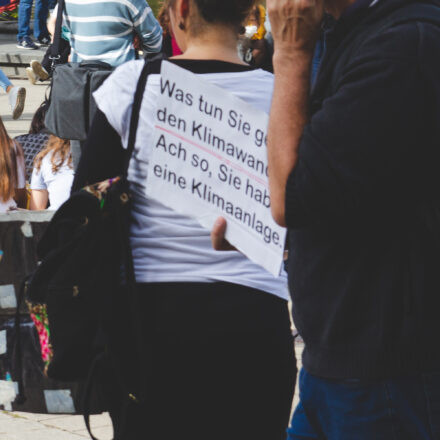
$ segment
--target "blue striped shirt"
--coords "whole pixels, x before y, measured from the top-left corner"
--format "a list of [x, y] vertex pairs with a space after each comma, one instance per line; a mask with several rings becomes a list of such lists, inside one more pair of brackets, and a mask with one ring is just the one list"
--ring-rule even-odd
[[76, 62], [92, 60], [100, 60], [113, 66], [117, 66], [135, 58], [135, 52], [133, 44], [133, 40], [135, 33], [139, 36], [144, 51], [149, 53], [160, 52], [162, 44], [162, 30], [151, 9], [145, 0], [65, 0], [64, 22], [71, 34], [70, 39], [72, 50], [72, 61]]

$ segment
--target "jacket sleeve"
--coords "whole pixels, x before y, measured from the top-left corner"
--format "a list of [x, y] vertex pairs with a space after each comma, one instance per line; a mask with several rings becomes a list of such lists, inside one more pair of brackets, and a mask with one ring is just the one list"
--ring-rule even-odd
[[407, 32], [398, 44], [392, 36], [374, 39], [353, 58], [345, 68], [337, 85], [335, 93], [323, 101], [321, 108], [312, 117], [305, 129], [300, 143], [298, 163], [288, 179], [286, 191], [286, 223], [289, 228], [300, 228], [320, 224], [342, 223], [351, 221], [357, 216], [378, 216], [391, 209], [402, 206], [411, 193], [411, 174], [423, 156], [423, 97], [417, 52], [418, 38], [415, 32]]
[[134, 9], [138, 12], [132, 14], [133, 25], [135, 32], [139, 35], [144, 51], [148, 53], [156, 53], [161, 51], [162, 43], [162, 29], [159, 23], [156, 19], [151, 9], [145, 0], [133, 0]]

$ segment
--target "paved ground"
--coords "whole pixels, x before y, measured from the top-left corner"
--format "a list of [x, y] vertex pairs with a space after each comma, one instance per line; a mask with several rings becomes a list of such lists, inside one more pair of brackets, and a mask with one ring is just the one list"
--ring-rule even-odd
[[32, 59], [42, 60], [47, 48], [45, 48], [34, 50], [27, 50], [16, 48], [16, 35], [12, 33], [7, 34], [2, 32], [2, 28], [6, 25], [0, 21], [0, 66], [2, 69], [8, 76], [26, 78], [25, 69], [29, 64]]
[[[49, 415], [22, 413], [14, 413], [0, 412], [0, 440], [78, 440], [89, 437], [84, 424], [82, 416], [71, 416]], [[107, 414], [98, 416], [92, 416], [92, 425], [95, 436], [101, 440], [108, 440], [112, 439], [112, 430], [110, 420]]]
[[34, 86], [25, 80], [12, 80], [13, 84], [25, 87], [27, 91], [26, 101], [24, 111], [22, 116], [18, 121], [13, 121], [11, 115], [11, 109], [9, 105], [8, 96], [0, 89], [0, 115], [7, 129], [10, 136], [14, 137], [21, 134], [27, 133], [29, 129], [33, 114], [40, 104], [44, 101], [44, 97], [46, 92], [48, 83], [42, 83]]
[[[88, 434], [85, 428], [82, 416], [72, 416], [33, 414], [18, 412], [3, 412], [0, 412], [0, 440], [78, 440], [82, 438], [89, 438]], [[112, 439], [112, 431], [110, 419], [106, 413], [102, 415], [91, 416], [93, 432], [98, 439], [103, 440], [108, 440]], [[300, 356], [303, 347], [301, 343], [296, 343], [296, 350], [298, 361]], [[297, 392], [295, 395], [294, 406], [296, 405], [298, 398]]]
[[[76, 440], [88, 437], [83, 421], [82, 416], [69, 416], [16, 413], [0, 412], [0, 440]], [[19, 135], [27, 132], [34, 112], [43, 100], [48, 85], [41, 84], [34, 86], [24, 80], [13, 80], [14, 84], [26, 87], [27, 91], [27, 98], [23, 116], [17, 121], [12, 120], [7, 94], [0, 94], [0, 114], [11, 137]], [[112, 438], [111, 422], [107, 414], [97, 416], [93, 416], [92, 419], [95, 433], [98, 438], [104, 440]], [[302, 344], [296, 344], [297, 357], [299, 360], [302, 349]], [[0, 39], [0, 53], [1, 51], [1, 37]], [[297, 398], [296, 394], [295, 403]]]

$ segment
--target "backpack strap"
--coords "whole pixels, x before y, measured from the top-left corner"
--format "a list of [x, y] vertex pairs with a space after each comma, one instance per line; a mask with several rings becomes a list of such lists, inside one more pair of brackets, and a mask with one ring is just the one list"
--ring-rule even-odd
[[146, 60], [138, 81], [134, 99], [131, 116], [127, 152], [125, 162], [123, 169], [123, 177], [127, 178], [129, 163], [133, 153], [136, 141], [140, 112], [148, 78], [150, 74], [160, 73], [161, 66], [164, 56], [160, 55], [150, 60]]
[[18, 392], [15, 401], [15, 403], [20, 405], [25, 403], [27, 399], [26, 397], [24, 383], [23, 358], [22, 342], [21, 335], [21, 315], [20, 310], [24, 302], [27, 291], [27, 287], [30, 276], [26, 276], [23, 280], [20, 287], [16, 309], [14, 322], [15, 338], [15, 348], [14, 352], [16, 367], [17, 372], [18, 370], [18, 377], [14, 379], [16, 379], [18, 386]]
[[51, 48], [50, 58], [52, 61], [52, 69], [56, 63], [60, 60], [61, 56], [60, 50], [60, 46], [62, 35], [62, 28], [63, 14], [65, 6], [65, 0], [58, 0], [58, 6], [56, 22], [53, 42]]

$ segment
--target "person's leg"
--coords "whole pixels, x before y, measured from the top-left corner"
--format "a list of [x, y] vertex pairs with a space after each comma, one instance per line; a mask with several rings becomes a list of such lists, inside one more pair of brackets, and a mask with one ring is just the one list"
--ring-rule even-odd
[[422, 375], [423, 386], [426, 400], [426, 405], [428, 414], [428, 418], [430, 426], [432, 433], [433, 439], [440, 440], [440, 372], [436, 373], [426, 374]]
[[13, 87], [13, 85], [12, 83], [3, 71], [0, 68], [0, 86], [6, 93], [10, 90], [9, 89]]
[[47, 21], [49, 9], [49, 0], [36, 0], [35, 6], [34, 17], [34, 36], [37, 40], [41, 42], [44, 38], [50, 40], [48, 31], [47, 26]]
[[[167, 283], [163, 284], [140, 285], [140, 307], [143, 315], [145, 348], [142, 366], [146, 376], [147, 403], [130, 413], [123, 436], [123, 440], [138, 440], [145, 437], [160, 440], [174, 440], [178, 438], [196, 440], [269, 440], [284, 440], [290, 411], [296, 373], [293, 346], [287, 305], [281, 300], [256, 291], [249, 292], [229, 284]], [[112, 411], [114, 426], [121, 426], [121, 419], [117, 409]]]
[[387, 383], [387, 392], [394, 412], [397, 416], [398, 420], [396, 438], [401, 439], [440, 440], [440, 372], [435, 373], [424, 374], [409, 378], [401, 378], [392, 380]]
[[[186, 292], [176, 292], [166, 305], [168, 311], [173, 310], [167, 317], [154, 351], [156, 365], [154, 403], [157, 410], [157, 424], [154, 438], [164, 440], [179, 438], [190, 438], [194, 440], [244, 440], [284, 440], [291, 408], [296, 372], [292, 338], [287, 306], [283, 301], [264, 293], [254, 291], [248, 292], [243, 288], [219, 283], [210, 287], [190, 283]], [[167, 432], [162, 432], [161, 427], [166, 426]]]
[[19, 4], [18, 13], [18, 31], [17, 38], [18, 42], [19, 42], [30, 35], [30, 22], [32, 7], [33, 0], [21, 0]]
[[12, 82], [9, 79], [4, 72], [0, 68], [0, 86], [8, 95], [10, 106], [11, 106], [12, 116], [14, 120], [19, 118], [23, 111], [25, 102], [26, 94], [26, 89], [22, 87], [13, 86]]
[[299, 374], [298, 381], [300, 397], [300, 401], [295, 410], [293, 415], [291, 424], [287, 431], [287, 440], [325, 440], [325, 438], [317, 423], [312, 424], [307, 414], [303, 405], [302, 400], [307, 400], [309, 393], [314, 393], [314, 390], [309, 385], [304, 382], [307, 380], [305, 369], [302, 369]]
[[299, 403], [295, 410], [292, 420], [291, 426], [287, 430], [287, 440], [326, 440], [323, 436], [318, 434], [311, 424], [303, 407], [301, 403]]
[[[440, 375], [428, 375], [377, 382], [369, 382], [357, 380], [329, 380], [313, 376], [304, 371], [301, 376], [300, 386], [301, 390], [300, 398], [309, 422], [317, 437], [329, 440], [349, 439], [364, 440], [439, 440], [440, 422]], [[301, 430], [301, 420], [294, 417], [290, 430], [295, 434], [299, 435], [290, 439], [303, 439], [299, 434]]]

